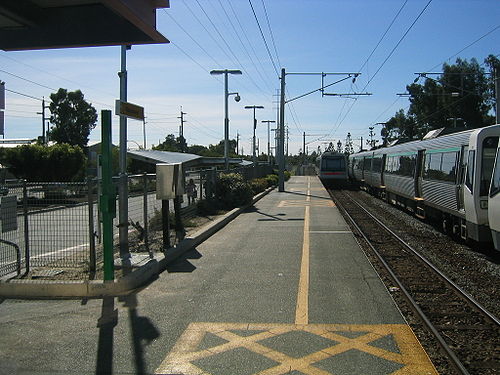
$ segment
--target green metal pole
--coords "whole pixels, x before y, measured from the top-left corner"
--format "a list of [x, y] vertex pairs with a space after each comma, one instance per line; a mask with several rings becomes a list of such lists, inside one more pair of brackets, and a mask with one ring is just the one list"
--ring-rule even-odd
[[101, 198], [100, 202], [102, 215], [103, 239], [104, 281], [114, 280], [113, 229], [113, 218], [116, 217], [116, 195], [114, 187], [112, 183], [112, 168], [111, 145], [111, 110], [101, 110], [102, 134], [101, 158], [102, 178]]

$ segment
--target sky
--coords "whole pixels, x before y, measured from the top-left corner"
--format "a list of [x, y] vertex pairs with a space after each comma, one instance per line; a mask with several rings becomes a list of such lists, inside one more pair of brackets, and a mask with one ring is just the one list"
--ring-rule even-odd
[[[290, 154], [297, 154], [302, 148], [304, 132], [308, 153], [324, 147], [330, 142], [345, 141], [347, 133], [351, 134], [355, 147], [368, 138], [370, 126], [374, 126], [378, 139], [381, 125], [375, 124], [386, 121], [400, 109], [408, 110], [408, 98], [398, 96], [416, 77], [415, 72], [440, 72], [444, 63], [454, 63], [458, 57], [464, 59], [476, 58], [481, 65], [489, 54], [500, 55], [500, 1], [493, 0], [170, 0], [170, 8], [157, 10], [157, 29], [172, 43], [134, 46], [127, 53], [128, 101], [145, 107], [146, 147], [157, 145], [169, 134], [179, 135], [180, 111], [185, 112], [184, 136], [189, 144], [216, 144], [223, 139], [224, 107], [224, 85], [222, 77], [210, 75], [212, 69], [240, 69], [243, 75], [229, 75], [229, 92], [239, 92], [242, 101], [236, 102], [231, 95], [229, 104], [230, 138], [240, 138], [239, 148], [246, 154], [252, 154], [253, 111], [243, 107], [257, 105], [265, 108], [255, 110], [258, 123], [256, 134], [261, 152], [267, 153], [268, 132], [263, 120], [276, 120], [280, 69], [286, 70], [286, 100], [298, 98], [286, 104], [285, 122], [289, 133], [288, 149]], [[35, 138], [41, 135], [41, 99], [49, 100], [50, 94], [62, 87], [70, 91], [80, 89], [96, 110], [113, 109], [119, 94], [120, 46], [9, 52], [0, 51], [0, 78], [9, 90], [6, 94], [5, 138]], [[128, 120], [127, 135], [129, 149], [144, 145], [143, 122]], [[303, 97], [299, 96], [321, 88], [323, 73], [361, 73], [354, 82], [346, 74], [326, 75], [324, 85], [343, 80], [323, 90], [329, 94], [371, 93], [364, 96], [323, 95], [318, 91]], [[119, 144], [119, 118], [113, 115], [113, 142]], [[100, 141], [100, 119], [90, 135], [90, 141]], [[289, 73], [320, 73], [306, 75]]]

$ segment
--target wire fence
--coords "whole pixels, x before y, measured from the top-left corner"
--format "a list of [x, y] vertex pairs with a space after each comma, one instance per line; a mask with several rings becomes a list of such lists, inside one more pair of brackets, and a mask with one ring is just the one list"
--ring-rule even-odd
[[[58, 270], [77, 269], [88, 277], [96, 272], [102, 262], [101, 227], [99, 219], [99, 201], [100, 187], [97, 179], [89, 179], [85, 182], [65, 183], [40, 183], [21, 181], [11, 181], [2, 186], [0, 201], [0, 277], [15, 274], [28, 274], [39, 268], [46, 270]], [[156, 199], [156, 175], [152, 174], [128, 175], [128, 203], [129, 239], [139, 241], [142, 250], [151, 254], [153, 250], [149, 245], [154, 233], [161, 230], [161, 200]], [[219, 172], [214, 169], [190, 171], [185, 174], [186, 181], [193, 180], [197, 193], [196, 201], [215, 194], [216, 179]], [[255, 168], [244, 168], [231, 171], [241, 173], [246, 180], [264, 176], [272, 172], [270, 166], [259, 166]], [[118, 253], [118, 216], [114, 219], [113, 234], [115, 240], [115, 252]], [[188, 198], [186, 194], [181, 199], [181, 213], [189, 214]], [[117, 188], [118, 179], [114, 182]]]

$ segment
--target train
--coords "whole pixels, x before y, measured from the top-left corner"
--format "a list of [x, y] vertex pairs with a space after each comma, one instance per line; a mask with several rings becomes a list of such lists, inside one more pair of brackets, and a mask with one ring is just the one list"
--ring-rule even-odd
[[348, 157], [346, 154], [332, 151], [326, 151], [316, 159], [316, 165], [318, 169], [318, 174], [321, 181], [330, 188], [336, 188], [347, 187], [349, 179], [347, 168], [348, 164]]
[[493, 241], [495, 248], [500, 251], [500, 183], [499, 148], [500, 124], [440, 136], [437, 131], [419, 140], [349, 155], [347, 170], [350, 181], [357, 183], [366, 190], [393, 204], [403, 208], [420, 218], [436, 221], [442, 225], [443, 231], [457, 235], [466, 240], [470, 239], [480, 243]]

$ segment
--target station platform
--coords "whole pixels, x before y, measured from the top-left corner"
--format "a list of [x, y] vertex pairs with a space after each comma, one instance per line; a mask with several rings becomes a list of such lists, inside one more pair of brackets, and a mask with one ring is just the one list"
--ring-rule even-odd
[[285, 185], [285, 193], [273, 190], [209, 238], [167, 267], [154, 281], [126, 296], [78, 300], [0, 300], [0, 374], [76, 374], [251, 375], [305, 374], [336, 375], [433, 375], [437, 373], [412, 331], [405, 322], [387, 290], [358, 245], [348, 226], [316, 177], [292, 177]]
[[[273, 191], [196, 249], [198, 256], [189, 258], [189, 264], [196, 269], [194, 279], [173, 278], [171, 272], [164, 280], [170, 295], [186, 294], [194, 309], [182, 317], [184, 322], [172, 328], [172, 341], [164, 358], [156, 369], [155, 374], [326, 374], [344, 375], [369, 374], [438, 374], [410, 328], [405, 322], [389, 293], [356, 241], [351, 231], [318, 177], [293, 177], [286, 183], [285, 192]], [[197, 283], [193, 290], [186, 291], [188, 281]]]

